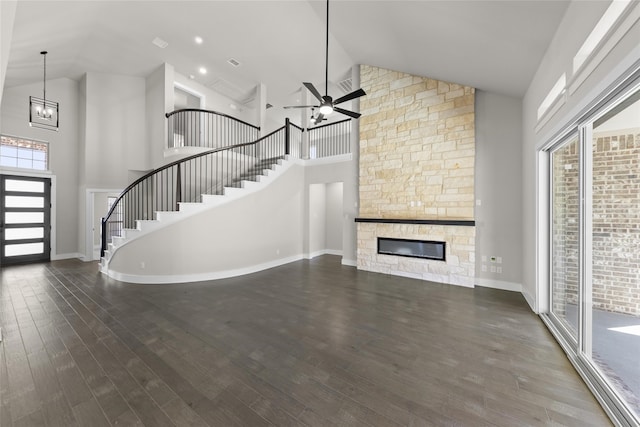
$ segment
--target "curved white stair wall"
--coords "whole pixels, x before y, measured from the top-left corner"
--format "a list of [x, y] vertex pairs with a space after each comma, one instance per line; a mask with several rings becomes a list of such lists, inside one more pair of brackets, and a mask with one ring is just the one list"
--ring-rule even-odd
[[302, 258], [304, 186], [304, 167], [293, 162], [286, 162], [264, 182], [250, 183], [248, 188], [233, 189], [224, 196], [210, 196], [217, 200], [182, 207], [180, 212], [159, 212], [154, 226], [110, 249], [109, 259], [104, 261], [102, 271], [117, 280], [135, 283], [178, 283], [216, 279], [250, 273], [279, 265]]

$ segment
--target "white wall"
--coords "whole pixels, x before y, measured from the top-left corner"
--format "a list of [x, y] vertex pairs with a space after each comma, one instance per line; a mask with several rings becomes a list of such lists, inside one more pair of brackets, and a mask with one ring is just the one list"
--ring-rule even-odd
[[[93, 239], [86, 234], [91, 232], [92, 224], [87, 224], [86, 218], [87, 200], [87, 189], [124, 189], [131, 181], [131, 176], [137, 176], [150, 167], [150, 158], [146, 136], [146, 82], [144, 78], [105, 74], [92, 72], [85, 75], [81, 80], [79, 86], [79, 103], [82, 108], [76, 116], [80, 134], [79, 156], [78, 215], [78, 252], [90, 258], [94, 248], [85, 246]], [[100, 213], [98, 205], [93, 207], [97, 215], [105, 212]]]
[[[576, 91], [565, 95], [566, 101], [553, 117], [536, 131], [538, 106], [562, 73], [566, 73], [569, 83], [573, 78], [571, 66], [574, 56], [610, 2], [595, 2], [573, 1], [569, 6], [563, 19], [527, 91], [523, 101], [523, 187], [523, 292], [529, 303], [537, 307], [540, 301], [535, 301], [538, 291], [536, 280], [540, 280], [540, 287], [546, 287], [547, 283], [544, 279], [544, 272], [537, 270], [537, 262], [540, 255], [537, 243], [537, 218], [544, 214], [537, 204], [536, 197], [543, 189], [538, 185], [537, 166], [537, 149], [549, 141], [555, 133], [571, 121], [589, 104], [598, 98], [601, 93], [636, 62], [640, 59], [640, 21], [637, 21], [620, 42], [616, 44], [601, 62]], [[640, 7], [637, 3], [634, 7]]]
[[2, 100], [4, 85], [10, 50], [14, 22], [17, 4], [17, 1], [5, 0], [0, 1], [0, 101]]
[[[476, 258], [476, 284], [520, 290], [522, 278], [522, 141], [522, 101], [518, 99], [476, 90], [475, 104], [476, 126], [475, 182]], [[490, 262], [491, 256], [499, 257], [503, 260], [501, 264]], [[491, 267], [495, 268], [496, 272], [491, 272]], [[487, 261], [483, 263], [483, 255]], [[503, 271], [498, 273], [498, 267]]]
[[342, 222], [343, 208], [343, 182], [335, 182], [326, 185], [326, 204], [325, 225], [325, 245], [326, 249], [332, 252], [342, 252], [343, 226]]
[[167, 146], [167, 120], [165, 114], [169, 112], [173, 111], [174, 77], [174, 71], [173, 66], [165, 63], [147, 77], [145, 82], [146, 92], [146, 147], [148, 159], [148, 163], [151, 168], [157, 168], [165, 163], [164, 155], [164, 151]]
[[309, 246], [308, 253], [312, 258], [316, 254], [326, 249], [326, 184], [311, 184], [308, 188], [309, 210]]
[[[50, 155], [49, 159], [51, 173], [56, 176], [56, 203], [54, 207], [56, 211], [56, 253], [52, 254], [53, 259], [59, 256], [74, 256], [78, 251], [78, 202], [79, 170], [78, 166], [79, 138], [77, 117], [79, 107], [78, 82], [66, 78], [47, 81], [47, 98], [60, 103], [60, 123], [58, 132], [29, 127], [28, 122], [28, 96], [42, 96], [42, 83], [5, 88], [0, 106], [0, 133], [49, 142]], [[2, 173], [15, 173], [15, 171], [5, 171]]]
[[85, 80], [86, 119], [83, 125], [86, 134], [84, 165], [87, 188], [124, 188], [128, 183], [128, 170], [144, 170], [149, 168], [145, 140], [146, 112], [145, 108], [146, 90], [144, 78], [96, 73], [87, 73]]

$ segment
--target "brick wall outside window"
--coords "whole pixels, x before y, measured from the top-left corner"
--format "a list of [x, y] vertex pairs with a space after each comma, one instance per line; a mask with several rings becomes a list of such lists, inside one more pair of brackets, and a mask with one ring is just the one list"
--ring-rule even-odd
[[[593, 290], [592, 296], [593, 308], [619, 313], [640, 316], [640, 129], [635, 129], [593, 136], [593, 212], [592, 216]], [[553, 191], [555, 216], [553, 222], [554, 251], [553, 255], [554, 311], [559, 314], [564, 314], [562, 301], [577, 305], [578, 277], [577, 263], [578, 247], [578, 154], [574, 146], [568, 146], [554, 154], [554, 175], [556, 179]]]

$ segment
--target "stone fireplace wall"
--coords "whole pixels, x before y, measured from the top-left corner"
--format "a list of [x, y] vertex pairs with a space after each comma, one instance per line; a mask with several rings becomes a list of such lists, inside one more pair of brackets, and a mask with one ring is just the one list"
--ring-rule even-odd
[[[359, 217], [365, 218], [420, 220], [474, 220], [475, 115], [474, 110], [475, 92], [474, 88], [365, 65], [361, 65], [361, 86], [368, 94], [360, 100], [360, 110], [363, 115], [360, 119]], [[475, 262], [475, 226], [367, 223], [358, 223], [358, 268], [366, 270], [413, 277], [460, 285], [473, 286]], [[426, 240], [443, 240], [447, 242], [447, 262], [377, 255], [377, 236]]]

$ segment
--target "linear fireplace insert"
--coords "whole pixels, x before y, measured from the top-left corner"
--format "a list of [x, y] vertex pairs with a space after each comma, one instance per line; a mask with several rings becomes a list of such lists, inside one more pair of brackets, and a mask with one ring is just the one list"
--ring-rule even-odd
[[378, 237], [378, 253], [381, 254], [420, 258], [442, 261], [446, 261], [446, 242], [434, 241], [428, 241], [404, 239]]

